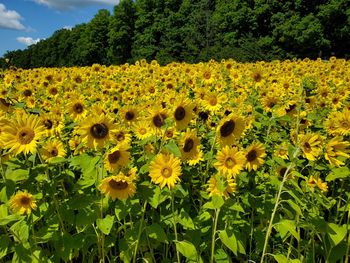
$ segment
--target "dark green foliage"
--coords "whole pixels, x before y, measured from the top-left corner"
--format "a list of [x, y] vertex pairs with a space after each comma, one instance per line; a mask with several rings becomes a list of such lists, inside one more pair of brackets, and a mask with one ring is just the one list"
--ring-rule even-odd
[[349, 58], [350, 35], [350, 5], [348, 0], [298, 0], [294, 1], [262, 0], [140, 0], [120, 0], [111, 16], [107, 10], [102, 10], [87, 24], [78, 25], [71, 30], [63, 29], [56, 31], [51, 37], [25, 49], [7, 52], [3, 58], [10, 58], [10, 64], [0, 59], [0, 66], [4, 68], [10, 65], [23, 68], [65, 66], [83, 66], [95, 63], [106, 64], [121, 64], [142, 59], [151, 60], [156, 58], [161, 65], [176, 61], [183, 61], [191, 63], [213, 59], [218, 60], [232, 58], [241, 61], [248, 61], [282, 59], [295, 57], [328, 58], [333, 56]]

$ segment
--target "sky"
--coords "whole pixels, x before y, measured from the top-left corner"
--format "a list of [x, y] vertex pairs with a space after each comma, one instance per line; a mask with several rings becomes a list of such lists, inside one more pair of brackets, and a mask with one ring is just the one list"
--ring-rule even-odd
[[27, 46], [49, 37], [57, 30], [64, 28], [71, 28], [78, 24], [89, 22], [100, 9], [106, 9], [113, 13], [113, 8], [118, 2], [118, 0], [0, 0], [0, 57], [8, 51], [20, 49], [25, 49]]

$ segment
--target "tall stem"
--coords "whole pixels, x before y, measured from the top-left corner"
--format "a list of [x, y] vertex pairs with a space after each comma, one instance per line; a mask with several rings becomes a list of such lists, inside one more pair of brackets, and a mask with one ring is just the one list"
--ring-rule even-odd
[[214, 262], [215, 246], [215, 242], [216, 234], [218, 219], [220, 211], [220, 208], [219, 208], [215, 210], [215, 215], [213, 229], [212, 234], [211, 251], [211, 256], [210, 263], [212, 263]]
[[144, 222], [144, 217], [146, 209], [147, 201], [145, 201], [142, 212], [141, 219], [139, 227], [138, 234], [134, 250], [133, 258], [133, 262], [135, 263], [136, 262], [136, 258], [138, 249], [139, 241], [141, 237], [143, 224]]
[[[173, 222], [175, 237], [175, 241], [177, 244], [178, 240], [177, 225], [177, 214], [175, 213], [174, 198], [174, 193], [172, 192], [171, 198], [171, 202], [173, 218]], [[177, 258], [177, 262], [180, 263], [180, 256], [179, 252], [175, 247]]]

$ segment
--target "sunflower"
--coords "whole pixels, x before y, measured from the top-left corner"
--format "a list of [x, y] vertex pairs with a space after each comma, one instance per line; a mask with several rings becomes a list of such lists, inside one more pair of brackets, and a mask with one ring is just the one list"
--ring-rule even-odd
[[67, 110], [70, 117], [75, 121], [79, 121], [85, 118], [87, 114], [87, 111], [84, 98], [81, 96], [77, 98], [71, 98], [70, 102], [67, 105]]
[[120, 173], [117, 175], [108, 177], [102, 180], [98, 188], [101, 192], [102, 193], [109, 197], [111, 197], [113, 201], [116, 199], [125, 200], [134, 195], [136, 191], [136, 187], [135, 184], [132, 179], [126, 176], [122, 173]]
[[10, 148], [10, 152], [12, 152], [16, 155], [22, 153], [26, 154], [31, 153], [35, 153], [37, 146], [39, 140], [43, 137], [44, 133], [44, 127], [41, 125], [39, 117], [35, 115], [20, 114], [15, 116], [17, 117], [8, 124], [1, 135], [1, 139], [4, 143], [4, 148]]
[[183, 133], [182, 137], [179, 143], [181, 154], [182, 160], [188, 161], [189, 160], [195, 159], [198, 155], [200, 150], [200, 141], [198, 137], [196, 135], [196, 130], [191, 130], [188, 128], [185, 133]]
[[75, 135], [74, 136], [70, 138], [69, 143], [70, 150], [73, 152], [73, 155], [76, 155], [84, 153], [86, 150], [86, 146], [84, 142], [82, 142], [81, 136]]
[[132, 131], [133, 131], [135, 135], [138, 140], [143, 140], [151, 136], [152, 136], [152, 132], [149, 125], [149, 122], [148, 122], [144, 120], [136, 122], [132, 126]]
[[41, 152], [42, 157], [45, 161], [50, 162], [51, 159], [57, 157], [64, 157], [66, 153], [63, 143], [59, 140], [55, 138], [47, 142], [43, 147], [40, 152]]
[[127, 150], [127, 147], [124, 145], [120, 145], [122, 146], [117, 146], [108, 151], [104, 159], [104, 164], [107, 171], [112, 172], [119, 168], [124, 167], [126, 167], [130, 162], [130, 154]]
[[229, 178], [216, 174], [218, 175], [214, 175], [209, 179], [208, 183], [207, 190], [210, 196], [216, 195], [225, 197], [225, 199], [228, 199], [230, 194], [235, 192], [237, 184], [234, 182], [233, 178]]
[[37, 206], [36, 201], [32, 195], [26, 192], [18, 191], [15, 195], [11, 197], [9, 202], [10, 206], [11, 209], [13, 213], [18, 213], [22, 215], [25, 214], [30, 214], [32, 210], [36, 210]]
[[101, 115], [97, 116], [92, 116], [86, 119], [78, 125], [76, 129], [78, 134], [82, 135], [82, 141], [86, 143], [89, 148], [100, 148], [104, 146], [111, 140], [111, 135], [115, 130], [115, 126], [110, 118], [105, 115]]
[[151, 177], [151, 181], [156, 184], [159, 184], [162, 189], [166, 184], [169, 189], [173, 189], [178, 181], [180, 181], [181, 169], [181, 163], [178, 158], [171, 154], [167, 154], [159, 153], [155, 158], [149, 165], [149, 176]]
[[130, 133], [126, 128], [120, 127], [112, 131], [111, 135], [112, 139], [112, 142], [120, 146], [124, 145], [125, 147], [129, 148], [129, 147], [131, 140], [132, 137]]
[[231, 145], [235, 143], [235, 141], [239, 140], [239, 139], [243, 132], [245, 128], [245, 122], [243, 118], [239, 116], [232, 114], [230, 114], [230, 115], [223, 119], [218, 126], [217, 131], [217, 136], [222, 146], [227, 145]]
[[134, 106], [123, 106], [120, 112], [121, 115], [120, 115], [122, 119], [125, 124], [129, 125], [136, 122], [138, 119], [141, 111], [140, 110], [140, 109]]
[[194, 104], [192, 103], [187, 99], [181, 99], [174, 105], [173, 110], [173, 117], [175, 121], [176, 129], [181, 130], [187, 127], [189, 123], [192, 119], [193, 118], [193, 114]]
[[299, 141], [302, 152], [304, 157], [311, 161], [314, 161], [318, 157], [322, 150], [322, 143], [323, 141], [321, 136], [317, 134], [311, 133], [310, 133], [303, 135], [299, 135]]
[[41, 115], [40, 116], [40, 121], [42, 125], [43, 125], [45, 129], [45, 133], [47, 137], [54, 136], [60, 133], [64, 127], [64, 125], [62, 117], [51, 113], [45, 113]]
[[289, 159], [288, 152], [288, 144], [285, 142], [283, 142], [283, 143], [279, 145], [276, 147], [274, 152], [274, 156], [279, 157], [283, 159]]
[[251, 145], [246, 149], [246, 153], [245, 157], [246, 159], [246, 163], [245, 167], [250, 171], [252, 170], [256, 171], [258, 168], [258, 167], [262, 166], [264, 162], [264, 158], [266, 155], [265, 148], [263, 144], [259, 142]]
[[334, 137], [327, 143], [326, 148], [325, 159], [328, 160], [331, 165], [338, 166], [344, 165], [344, 162], [338, 159], [337, 158], [337, 157], [350, 158], [349, 151], [350, 150], [346, 148], [350, 146], [350, 143], [347, 141], [343, 141], [343, 137]]
[[167, 115], [166, 110], [162, 109], [157, 109], [155, 110], [151, 110], [150, 114], [149, 115], [149, 120], [150, 126], [156, 133], [160, 131], [163, 126], [165, 125], [165, 121], [167, 117]]
[[239, 151], [238, 148], [234, 147], [225, 146], [218, 152], [216, 157], [217, 161], [214, 165], [224, 176], [230, 177], [238, 175], [240, 172], [244, 167], [245, 163], [245, 158], [244, 153]]

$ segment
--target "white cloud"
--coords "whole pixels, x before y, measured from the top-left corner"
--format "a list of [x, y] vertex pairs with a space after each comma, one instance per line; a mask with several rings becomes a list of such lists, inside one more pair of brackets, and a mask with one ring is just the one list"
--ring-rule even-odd
[[5, 6], [5, 5], [0, 3], [0, 28], [12, 29], [19, 30], [24, 30], [25, 28], [25, 26], [19, 21], [23, 19], [20, 14], [13, 10], [7, 10]]
[[32, 0], [38, 4], [47, 6], [54, 9], [63, 10], [72, 9], [80, 7], [85, 7], [91, 5], [98, 4], [105, 5], [109, 5], [113, 6], [118, 4], [119, 0]]
[[39, 39], [34, 39], [30, 37], [18, 37], [15, 39], [19, 42], [28, 46], [34, 44], [38, 43], [41, 39], [37, 38]]
[[64, 26], [63, 29], [70, 30], [72, 30], [73, 26]]

